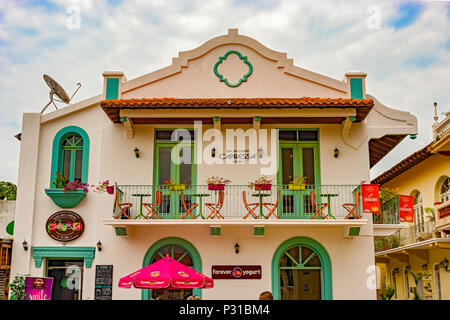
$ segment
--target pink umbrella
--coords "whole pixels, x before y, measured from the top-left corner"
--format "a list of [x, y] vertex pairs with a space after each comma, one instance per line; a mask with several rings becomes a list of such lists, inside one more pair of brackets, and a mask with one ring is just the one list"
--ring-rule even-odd
[[200, 273], [195, 270], [184, 265], [169, 256], [167, 256], [129, 275], [124, 277], [119, 280], [119, 287], [126, 288], [130, 288], [134, 283], [134, 287], [142, 289], [160, 289], [164, 288], [171, 289], [210, 288], [213, 288], [214, 284], [213, 280]]

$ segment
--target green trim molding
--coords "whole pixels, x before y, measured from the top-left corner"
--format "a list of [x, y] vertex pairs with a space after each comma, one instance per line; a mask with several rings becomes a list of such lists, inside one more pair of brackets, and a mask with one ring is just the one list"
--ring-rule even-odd
[[77, 190], [64, 192], [62, 189], [55, 189], [49, 188], [51, 189], [45, 189], [45, 193], [52, 199], [55, 204], [61, 208], [72, 208], [76, 206], [85, 198], [87, 193], [83, 190]]
[[90, 143], [88, 134], [84, 130], [79, 127], [75, 126], [69, 126], [60, 130], [55, 136], [53, 141], [52, 154], [51, 170], [50, 179], [50, 188], [53, 189], [52, 183], [56, 177], [56, 171], [62, 172], [62, 144], [67, 136], [75, 133], [80, 135], [83, 140], [83, 148], [82, 169], [82, 173], [81, 182], [87, 183], [88, 177], [89, 155]]
[[[145, 267], [150, 264], [154, 256], [161, 247], [168, 245], [177, 245], [183, 248], [188, 251], [191, 256], [193, 261], [194, 269], [202, 274], [202, 264], [200, 255], [196, 248], [189, 242], [181, 238], [175, 237], [168, 237], [155, 242], [147, 251], [144, 257], [142, 267]], [[141, 300], [150, 300], [151, 298], [150, 289], [142, 289], [141, 294]], [[192, 293], [201, 297], [202, 293], [202, 289], [194, 288]]]
[[363, 89], [362, 78], [350, 78], [350, 84], [351, 98], [354, 99], [363, 99]]
[[[219, 58], [219, 59], [214, 66], [214, 72], [221, 82], [224, 82], [227, 86], [232, 87], [238, 87], [242, 82], [246, 82], [248, 78], [252, 73], [253, 72], [253, 68], [252, 64], [248, 61], [247, 57], [242, 55], [241, 53], [235, 50], [229, 50], [224, 56], [220, 57]], [[230, 54], [234, 54], [238, 56], [240, 60], [242, 60], [248, 66], [249, 70], [246, 74], [244, 74], [242, 78], [240, 78], [238, 82], [233, 84], [228, 81], [228, 79], [224, 78], [224, 76], [218, 72], [218, 67], [221, 63], [227, 59]]]
[[119, 78], [107, 78], [106, 83], [106, 100], [117, 100], [119, 95]]
[[307, 237], [294, 237], [283, 242], [276, 250], [273, 256], [272, 263], [272, 291], [274, 300], [280, 300], [281, 297], [280, 292], [280, 261], [285, 251], [294, 246], [303, 246], [307, 247], [316, 253], [321, 263], [322, 269], [321, 277], [322, 293], [322, 300], [332, 300], [332, 267], [330, 258], [325, 248], [317, 241]]
[[92, 265], [92, 262], [95, 257], [95, 247], [71, 247], [67, 246], [63, 247], [36, 247], [32, 246], [32, 255], [35, 261], [35, 265], [37, 268], [41, 267], [43, 258], [84, 258], [85, 266], [89, 269]]

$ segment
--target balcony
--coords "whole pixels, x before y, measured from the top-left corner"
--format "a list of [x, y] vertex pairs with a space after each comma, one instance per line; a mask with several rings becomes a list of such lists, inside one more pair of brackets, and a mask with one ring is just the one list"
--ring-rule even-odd
[[[207, 185], [199, 185], [185, 186], [184, 190], [169, 190], [168, 186], [155, 185], [118, 185], [115, 196], [116, 202], [111, 219], [105, 219], [103, 224], [115, 227], [117, 232], [119, 227], [150, 225], [199, 225], [220, 226], [224, 225], [277, 226], [291, 225], [302, 226], [341, 226], [345, 235], [359, 236], [360, 227], [368, 222], [363, 216], [361, 208], [361, 195], [358, 201], [359, 205], [355, 210], [356, 215], [350, 215], [343, 205], [347, 203], [354, 204], [354, 192], [360, 189], [358, 185], [305, 185], [298, 190], [290, 190], [289, 185], [272, 185], [270, 190], [254, 191], [246, 185], [227, 185], [223, 191], [209, 190]], [[162, 197], [159, 209], [151, 213], [145, 203], [155, 204], [157, 191], [161, 191]], [[320, 213], [316, 210], [310, 195], [314, 191], [317, 204], [325, 203], [329, 205]], [[219, 214], [214, 214], [212, 208], [216, 208], [220, 200], [221, 192], [223, 196], [222, 206], [217, 210]], [[129, 208], [121, 212], [117, 202], [124, 208], [132, 204]], [[195, 209], [190, 210], [191, 202], [198, 205]], [[182, 196], [183, 194], [185, 206], [183, 205]], [[246, 205], [243, 198], [245, 192]]]
[[436, 228], [441, 231], [443, 231], [447, 233], [450, 233], [450, 191], [448, 191], [448, 192], [442, 195], [440, 200], [442, 201], [435, 203], [436, 217]]

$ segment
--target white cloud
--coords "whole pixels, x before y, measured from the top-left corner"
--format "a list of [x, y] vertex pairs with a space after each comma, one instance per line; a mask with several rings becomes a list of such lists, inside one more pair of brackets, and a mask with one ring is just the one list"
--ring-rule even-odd
[[[41, 76], [45, 73], [51, 75], [71, 94], [80, 80], [82, 87], [76, 97], [76, 101], [98, 94], [102, 89], [102, 71], [107, 70], [123, 70], [130, 79], [169, 65], [178, 52], [195, 48], [211, 38], [226, 33], [228, 28], [239, 28], [239, 32], [252, 37], [275, 50], [287, 52], [296, 65], [340, 80], [347, 71], [363, 71], [368, 73], [367, 90], [388, 106], [411, 112], [419, 118], [419, 137], [413, 141], [408, 138], [373, 169], [373, 177], [429, 142], [431, 138], [432, 107], [435, 100], [443, 112], [450, 107], [450, 92], [448, 88], [450, 69], [450, 53], [445, 44], [449, 41], [450, 27], [448, 8], [445, 2], [424, 3], [425, 9], [414, 23], [398, 31], [388, 22], [399, 15], [396, 10], [399, 2], [385, 1], [271, 1], [238, 1], [126, 0], [110, 6], [107, 1], [69, 0], [53, 0], [54, 6], [30, 6], [29, 2], [0, 1], [0, 73], [0, 145], [5, 152], [0, 153], [0, 180], [16, 181], [19, 142], [11, 136], [20, 131], [22, 112], [38, 112], [48, 102], [48, 89]], [[67, 25], [67, 9], [72, 3], [80, 6], [81, 20], [80, 29], [68, 30]], [[380, 29], [367, 28], [368, 7], [375, 4], [380, 10]]]

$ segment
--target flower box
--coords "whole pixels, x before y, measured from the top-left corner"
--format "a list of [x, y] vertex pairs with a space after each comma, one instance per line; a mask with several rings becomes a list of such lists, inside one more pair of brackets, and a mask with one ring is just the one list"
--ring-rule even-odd
[[208, 184], [208, 190], [224, 190], [225, 188], [225, 184]]
[[270, 184], [255, 184], [255, 190], [258, 191], [262, 191], [271, 190], [272, 185]]
[[289, 184], [288, 186], [289, 190], [305, 190], [305, 184]]
[[169, 188], [170, 191], [181, 191], [185, 190], [185, 184], [176, 184], [174, 185], [170, 185]]
[[72, 208], [78, 205], [86, 196], [87, 192], [83, 190], [77, 190], [64, 192], [63, 189], [55, 189], [49, 188], [51, 189], [45, 189], [45, 193], [51, 198], [56, 205], [62, 208]]

